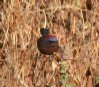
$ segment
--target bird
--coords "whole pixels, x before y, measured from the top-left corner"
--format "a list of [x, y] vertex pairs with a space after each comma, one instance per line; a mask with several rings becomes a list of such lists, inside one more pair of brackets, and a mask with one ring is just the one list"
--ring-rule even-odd
[[37, 45], [38, 49], [41, 53], [47, 55], [51, 55], [55, 53], [53, 52], [58, 52], [59, 48], [59, 46], [58, 41], [56, 36], [51, 35], [48, 28], [41, 28], [40, 30], [41, 36], [37, 41]]

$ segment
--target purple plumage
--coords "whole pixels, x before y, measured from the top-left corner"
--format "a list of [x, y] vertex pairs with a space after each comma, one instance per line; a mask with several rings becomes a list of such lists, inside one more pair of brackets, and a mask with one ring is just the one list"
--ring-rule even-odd
[[57, 39], [54, 35], [54, 37], [49, 37], [49, 41], [53, 41], [53, 42], [57, 41]]
[[58, 41], [56, 37], [57, 36], [53, 36], [49, 34], [49, 30], [47, 29], [41, 28], [41, 31], [40, 29], [42, 37], [39, 38], [37, 42], [37, 45], [40, 52], [44, 54], [49, 55], [53, 54], [53, 53], [58, 51], [59, 50], [59, 46]]

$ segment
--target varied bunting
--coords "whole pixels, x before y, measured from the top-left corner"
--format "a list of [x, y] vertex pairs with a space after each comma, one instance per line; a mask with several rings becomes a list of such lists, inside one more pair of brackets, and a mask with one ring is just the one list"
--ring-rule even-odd
[[37, 46], [39, 50], [42, 54], [50, 55], [53, 54], [53, 53], [58, 51], [59, 50], [59, 46], [58, 41], [56, 37], [57, 36], [54, 36], [49, 33], [49, 29], [45, 28], [41, 28], [40, 31], [40, 32], [42, 36], [38, 39], [37, 44]]

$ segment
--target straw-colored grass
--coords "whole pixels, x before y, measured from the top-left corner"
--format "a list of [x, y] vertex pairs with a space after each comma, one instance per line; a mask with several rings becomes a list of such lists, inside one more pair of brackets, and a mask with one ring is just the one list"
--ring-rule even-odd
[[[98, 84], [99, 68], [98, 70], [99, 64], [99, 1], [97, 0], [3, 0], [1, 1], [0, 2], [0, 87], [95, 87], [96, 83]], [[50, 56], [41, 54], [38, 50], [37, 47], [37, 39], [41, 36], [40, 33], [40, 28], [43, 28], [41, 27], [46, 27], [50, 29], [51, 34], [55, 35], [58, 39], [60, 47], [61, 47], [60, 51]]]

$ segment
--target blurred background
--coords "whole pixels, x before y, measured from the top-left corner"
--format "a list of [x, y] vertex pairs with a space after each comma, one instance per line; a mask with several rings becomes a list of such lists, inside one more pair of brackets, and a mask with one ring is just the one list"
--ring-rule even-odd
[[[99, 87], [99, 53], [99, 0], [0, 0], [0, 87]], [[37, 47], [37, 41], [40, 36], [41, 38], [40, 29], [40, 28], [44, 27], [45, 23], [45, 14], [46, 16], [46, 27], [49, 28], [51, 34], [56, 36], [58, 40], [60, 48], [60, 51], [51, 56], [47, 55], [44, 55], [40, 53]]]

